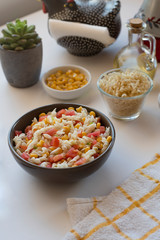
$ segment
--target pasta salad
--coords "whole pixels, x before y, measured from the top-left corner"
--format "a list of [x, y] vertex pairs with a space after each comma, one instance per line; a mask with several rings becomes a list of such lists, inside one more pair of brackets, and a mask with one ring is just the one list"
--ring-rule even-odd
[[95, 112], [93, 111], [88, 112], [87, 109], [80, 106], [75, 109], [72, 107], [58, 111], [55, 109], [51, 112], [45, 113], [41, 113], [38, 119], [36, 118], [33, 119], [31, 125], [27, 126], [24, 132], [16, 130], [15, 135], [13, 140], [15, 145], [15, 149], [18, 154], [25, 160], [42, 167], [53, 168], [67, 168], [79, 166], [92, 161], [99, 156], [108, 148], [109, 144], [112, 140], [110, 133], [110, 128], [105, 126], [101, 125], [101, 121], [100, 117], [96, 116]]

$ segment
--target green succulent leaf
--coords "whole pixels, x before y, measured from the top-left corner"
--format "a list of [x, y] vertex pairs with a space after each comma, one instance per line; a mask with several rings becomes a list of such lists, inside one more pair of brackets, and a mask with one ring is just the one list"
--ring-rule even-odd
[[3, 43], [2, 47], [7, 50], [11, 50], [11, 49], [10, 45], [4, 44]]
[[26, 32], [29, 33], [31, 33], [35, 31], [35, 27], [36, 26], [32, 25], [28, 27]]
[[27, 30], [27, 25], [26, 23], [23, 27], [23, 36], [26, 32]]
[[23, 35], [25, 36], [22, 36], [26, 39], [35, 38], [39, 35], [35, 32], [33, 33], [27, 33]]
[[0, 38], [0, 43], [1, 45], [5, 43], [4, 38]]
[[14, 27], [10, 27], [10, 31], [12, 34], [16, 34], [17, 33], [15, 28]]
[[24, 48], [19, 46], [15, 48], [16, 51], [20, 51], [24, 50]]
[[4, 29], [3, 28], [2, 32], [5, 38], [6, 37], [11, 37], [11, 34], [8, 30]]
[[20, 36], [16, 34], [12, 34], [12, 38], [15, 40], [19, 40], [20, 38]]
[[19, 45], [24, 46], [27, 42], [27, 40], [25, 39], [20, 39], [18, 42]]
[[32, 25], [28, 26], [27, 24], [27, 20], [25, 20], [21, 21], [20, 19], [16, 19], [16, 20], [14, 23], [10, 22], [6, 23], [6, 27], [8, 28], [2, 30], [3, 37], [1, 38], [0, 39], [0, 46], [1, 44], [4, 49], [11, 49], [16, 51], [20, 51], [22, 50], [36, 47], [36, 46], [40, 41], [41, 43], [41, 38], [40, 38], [35, 30], [35, 25]]
[[35, 39], [30, 38], [30, 40], [29, 38], [27, 42], [30, 44], [34, 43], [35, 41]]
[[17, 43], [14, 43], [10, 44], [11, 49], [14, 49], [19, 46], [18, 45]]
[[32, 43], [34, 44], [31, 44], [27, 47], [30, 48], [35, 48], [36, 46], [36, 44]]
[[14, 25], [14, 24], [10, 22], [6, 24], [7, 27], [10, 32], [12, 33], [12, 31], [14, 31], [13, 33], [15, 33]]
[[14, 42], [14, 39], [10, 37], [6, 37], [4, 38], [3, 38], [5, 43], [9, 44]]

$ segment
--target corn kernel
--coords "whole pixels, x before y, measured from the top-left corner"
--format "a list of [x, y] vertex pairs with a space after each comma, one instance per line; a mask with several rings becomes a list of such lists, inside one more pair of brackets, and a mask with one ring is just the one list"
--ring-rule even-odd
[[36, 124], [34, 121], [31, 125], [32, 126]]
[[37, 147], [42, 147], [44, 143], [44, 142], [45, 141], [41, 140], [37, 143]]
[[66, 126], [63, 127], [63, 128], [66, 134], [70, 132], [70, 127]]
[[54, 82], [51, 86], [51, 88], [56, 89], [56, 84]]
[[94, 111], [92, 111], [91, 110], [90, 115], [95, 117], [96, 115]]
[[68, 135], [65, 134], [61, 139], [64, 140], [68, 140]]
[[48, 157], [50, 155], [49, 152], [46, 152], [42, 154], [42, 156], [46, 155]]
[[50, 124], [50, 122], [48, 118], [45, 118], [44, 120], [45, 124], [49, 124], [48, 123]]
[[89, 151], [90, 149], [90, 147], [86, 147], [84, 151], [85, 153]]
[[99, 129], [101, 125], [101, 123], [99, 121], [97, 124], [97, 129]]
[[79, 123], [75, 125], [75, 128], [79, 129], [80, 125]]
[[38, 156], [38, 154], [31, 153], [30, 155], [31, 159], [33, 157], [37, 158]]
[[55, 150], [55, 147], [50, 147], [48, 148], [52, 151]]
[[75, 69], [75, 73], [79, 74], [80, 73], [79, 69]]
[[47, 115], [45, 113], [41, 113], [39, 116], [39, 117]]
[[76, 109], [77, 112], [81, 112], [82, 111], [82, 107], [80, 106], [81, 107], [77, 108]]
[[101, 150], [103, 148], [103, 144], [101, 143], [99, 147]]
[[86, 136], [88, 134], [86, 132], [82, 132], [82, 136]]
[[82, 121], [85, 122], [86, 118], [84, 117], [83, 116]]
[[100, 137], [98, 137], [97, 140], [97, 142], [101, 142], [102, 138]]
[[112, 139], [112, 136], [108, 136], [107, 139], [108, 143], [110, 143]]
[[74, 110], [74, 107], [69, 107], [68, 110]]

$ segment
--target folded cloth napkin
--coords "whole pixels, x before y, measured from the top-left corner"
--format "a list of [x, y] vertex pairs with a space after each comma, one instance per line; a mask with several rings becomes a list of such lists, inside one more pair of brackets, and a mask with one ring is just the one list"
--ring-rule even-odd
[[160, 240], [160, 155], [157, 155], [156, 159], [146, 164], [142, 167], [134, 172], [132, 174], [123, 184], [118, 187], [106, 197], [97, 197], [85, 199], [72, 198], [67, 200], [68, 211], [74, 228], [65, 236], [64, 240], [136, 240]]

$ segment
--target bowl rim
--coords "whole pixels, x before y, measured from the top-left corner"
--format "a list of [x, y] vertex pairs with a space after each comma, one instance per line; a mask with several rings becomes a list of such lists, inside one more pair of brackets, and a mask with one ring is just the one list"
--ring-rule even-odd
[[[109, 97], [115, 99], [124, 100], [128, 100], [141, 98], [145, 96], [149, 93], [150, 93], [153, 87], [153, 81], [150, 76], [146, 73], [138, 69], [133, 68], [129, 68], [123, 67], [121, 68], [114, 68], [107, 71], [101, 74], [98, 79], [97, 83], [97, 87], [100, 92]], [[124, 71], [126, 70], [130, 70], [135, 71], [135, 70], [141, 73], [146, 76], [147, 76], [148, 79], [150, 83], [150, 86], [148, 90], [142, 94], [140, 95], [129, 97], [120, 97], [112, 95], [104, 91], [100, 86], [100, 81], [102, 78], [103, 77], [108, 74], [113, 72]]]
[[[83, 67], [79, 65], [76, 65], [68, 64], [66, 65], [58, 65], [52, 68], [43, 74], [41, 78], [42, 83], [44, 87], [45, 88], [46, 88], [54, 93], [54, 92], [57, 93], [69, 94], [74, 92], [74, 93], [84, 89], [85, 88], [90, 85], [92, 77], [91, 78], [91, 74], [90, 71]], [[79, 69], [84, 71], [89, 77], [87, 79], [87, 84], [86, 84], [83, 86], [79, 88], [71, 90], [66, 91], [65, 89], [64, 91], [60, 90], [54, 89], [50, 87], [48, 87], [45, 80], [46, 80], [46, 75], [51, 74], [55, 70], [56, 72], [56, 68], [58, 71], [58, 68], [63, 68], [65, 67], [71, 67]]]
[[[112, 149], [113, 146], [115, 142], [116, 135], [115, 128], [112, 122], [105, 114], [100, 111], [89, 106], [83, 105], [84, 104], [72, 103], [67, 102], [65, 103], [57, 103], [45, 105], [35, 108], [27, 112], [17, 119], [12, 125], [8, 133], [8, 144], [11, 152], [22, 161], [22, 163], [28, 166], [29, 167], [44, 169], [51, 171], [54, 170], [58, 171], [62, 170], [67, 171], [72, 171], [71, 169], [83, 168], [84, 167], [87, 165], [93, 164], [101, 158], [108, 150]], [[24, 159], [16, 152], [12, 143], [11, 142], [11, 134], [16, 124], [20, 121], [22, 117], [24, 117], [34, 111], [39, 110], [42, 108], [49, 107], [53, 106], [53, 107], [59, 104], [63, 105], [61, 106], [68, 105], [80, 107], [81, 106], [85, 108], [87, 108], [87, 112], [88, 110], [88, 108], [103, 116], [108, 121], [111, 133], [112, 133], [112, 140], [109, 144], [106, 150], [99, 156], [93, 160], [87, 163], [85, 163], [79, 166], [64, 168], [49, 168], [37, 165], [30, 162]]]

